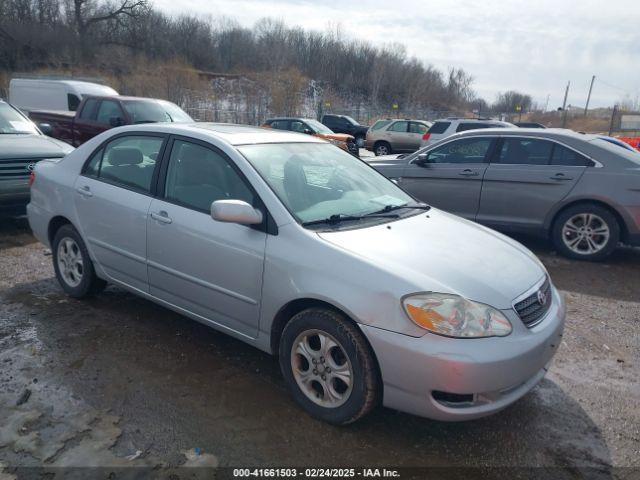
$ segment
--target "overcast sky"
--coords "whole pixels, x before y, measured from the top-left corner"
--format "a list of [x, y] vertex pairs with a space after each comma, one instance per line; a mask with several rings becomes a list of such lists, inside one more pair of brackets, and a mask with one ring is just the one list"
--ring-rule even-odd
[[245, 26], [251, 26], [260, 18], [267, 16], [282, 20], [288, 24], [321, 31], [339, 25], [345, 36], [369, 41], [377, 45], [393, 42], [405, 44], [408, 54], [445, 71], [449, 66], [461, 67], [473, 76], [476, 93], [492, 102], [498, 92], [513, 88], [530, 94], [543, 107], [549, 94], [549, 110], [561, 106], [567, 81], [571, 81], [568, 104], [584, 106], [592, 74], [596, 77], [590, 106], [608, 106], [628, 95], [633, 99], [640, 94], [640, 0], [482, 0], [356, 0], [155, 0], [154, 4], [165, 12], [232, 17]]

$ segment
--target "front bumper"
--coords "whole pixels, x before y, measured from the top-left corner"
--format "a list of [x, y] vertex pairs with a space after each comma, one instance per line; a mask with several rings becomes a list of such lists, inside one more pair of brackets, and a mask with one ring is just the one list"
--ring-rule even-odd
[[[380, 365], [384, 388], [383, 402], [385, 406], [416, 415], [443, 421], [459, 421], [479, 418], [496, 412], [510, 405], [528, 392], [544, 377], [552, 358], [561, 342], [566, 312], [564, 303], [559, 293], [553, 288], [553, 303], [542, 322], [528, 330], [512, 310], [504, 311], [513, 325], [513, 331], [508, 337], [479, 339], [454, 339], [427, 333], [423, 337], [416, 338], [365, 325], [359, 325], [372, 346]], [[448, 397], [468, 398], [468, 401], [442, 401], [441, 391]]]

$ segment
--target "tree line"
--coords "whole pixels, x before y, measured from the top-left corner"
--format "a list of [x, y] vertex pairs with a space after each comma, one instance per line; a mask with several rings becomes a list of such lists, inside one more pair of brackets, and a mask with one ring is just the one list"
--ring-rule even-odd
[[[23, 72], [60, 67], [73, 70], [83, 67], [119, 75], [134, 74], [141, 62], [178, 62], [200, 70], [272, 78], [280, 72], [291, 72], [316, 82], [329, 95], [372, 107], [398, 105], [400, 110], [407, 106], [437, 110], [473, 110], [479, 105], [483, 113], [492, 107], [474, 93], [472, 76], [459, 67], [445, 72], [409, 56], [402, 45], [397, 44], [381, 47], [345, 36], [339, 28], [323, 32], [309, 31], [267, 18], [260, 20], [251, 28], [241, 26], [237, 21], [227, 18], [204, 18], [193, 15], [170, 16], [154, 8], [148, 0], [0, 0], [0, 70], [7, 72]], [[501, 108], [512, 108], [502, 95], [495, 106]], [[523, 109], [531, 106], [531, 97], [518, 94], [529, 99], [523, 103]]]

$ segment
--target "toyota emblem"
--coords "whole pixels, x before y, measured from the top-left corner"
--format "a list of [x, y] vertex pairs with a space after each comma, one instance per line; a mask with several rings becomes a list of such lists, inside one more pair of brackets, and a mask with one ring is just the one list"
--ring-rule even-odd
[[26, 170], [29, 172], [33, 172], [35, 167], [35, 163], [33, 161], [26, 166]]
[[543, 306], [545, 305], [547, 301], [547, 297], [546, 293], [542, 290], [539, 290], [537, 293], [537, 299], [539, 304]]

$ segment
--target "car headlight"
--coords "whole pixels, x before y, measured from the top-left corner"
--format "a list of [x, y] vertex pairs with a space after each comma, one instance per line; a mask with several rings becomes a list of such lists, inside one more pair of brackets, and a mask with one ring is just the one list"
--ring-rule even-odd
[[469, 300], [454, 294], [432, 293], [424, 293], [407, 296], [402, 301], [405, 312], [415, 324], [433, 333], [456, 338], [477, 338], [509, 335], [512, 330], [511, 323], [500, 311], [490, 306]]

